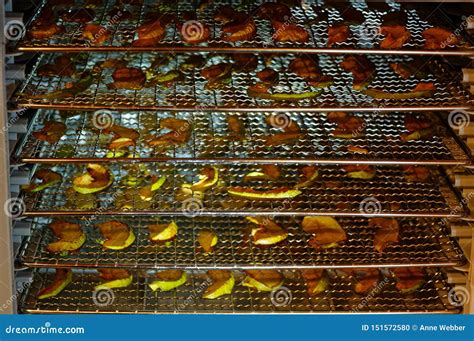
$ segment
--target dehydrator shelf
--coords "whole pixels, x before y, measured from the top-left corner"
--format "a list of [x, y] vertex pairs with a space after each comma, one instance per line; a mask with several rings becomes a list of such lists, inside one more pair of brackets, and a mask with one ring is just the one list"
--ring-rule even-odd
[[[248, 87], [258, 82], [255, 72], [233, 72], [230, 84], [211, 90], [206, 88], [207, 80], [199, 74], [201, 68], [183, 72], [183, 80], [164, 86], [157, 84], [148, 86], [139, 90], [109, 89], [112, 79], [113, 69], [101, 69], [92, 73], [95, 64], [111, 58], [127, 60], [128, 66], [148, 70], [157, 56], [149, 53], [141, 54], [139, 59], [133, 54], [115, 52], [102, 54], [98, 53], [87, 55], [84, 61], [77, 63], [75, 77], [43, 77], [36, 75], [39, 66], [54, 62], [57, 54], [45, 54], [40, 57], [30, 76], [16, 94], [15, 100], [18, 106], [26, 108], [47, 108], [71, 110], [84, 109], [176, 111], [230, 111], [234, 112], [289, 111], [308, 112], [335, 111], [402, 111], [467, 110], [474, 106], [470, 96], [461, 85], [461, 78], [449, 66], [434, 59], [426, 62], [426, 73], [420, 81], [413, 76], [407, 79], [400, 78], [390, 67], [390, 63], [402, 63], [412, 61], [413, 57], [375, 55], [367, 56], [372, 62], [377, 70], [374, 78], [370, 83], [370, 88], [391, 93], [404, 93], [412, 91], [421, 82], [434, 84], [436, 89], [430, 97], [421, 97], [405, 99], [377, 99], [352, 88], [353, 78], [351, 74], [342, 70], [339, 64], [345, 56], [318, 55], [319, 63], [322, 73], [333, 77], [333, 84], [323, 88], [310, 87], [304, 79], [287, 70], [288, 65], [295, 55], [274, 56], [267, 66], [260, 55], [257, 71], [269, 66], [279, 73], [279, 82], [274, 91], [289, 94], [309, 93], [323, 91], [315, 97], [294, 102], [284, 102], [252, 97], [248, 93]], [[48, 97], [53, 91], [62, 90], [71, 86], [71, 82], [77, 82], [82, 71], [91, 72], [91, 85], [83, 91], [73, 96], [60, 96]], [[168, 64], [152, 72], [165, 73], [176, 69], [190, 56], [181, 54], [174, 56]], [[234, 63], [230, 56], [210, 55], [205, 67], [223, 62]]]
[[326, 291], [313, 297], [308, 296], [306, 286], [298, 273], [293, 271], [284, 271], [285, 280], [282, 287], [271, 292], [256, 292], [239, 284], [243, 277], [241, 273], [234, 271], [236, 281], [232, 294], [211, 300], [201, 298], [203, 292], [210, 284], [207, 276], [201, 272], [188, 272], [188, 279], [185, 284], [169, 292], [153, 293], [148, 285], [152, 280], [152, 274], [138, 273], [130, 287], [103, 291], [94, 291], [94, 287], [100, 283], [97, 273], [85, 270], [74, 273], [72, 283], [57, 296], [42, 300], [36, 298], [38, 291], [52, 281], [53, 274], [36, 270], [33, 281], [21, 298], [20, 305], [21, 312], [33, 314], [46, 313], [145, 313], [149, 314], [158, 313], [301, 313], [430, 313], [459, 313], [461, 309], [452, 298], [453, 290], [446, 282], [442, 272], [433, 268], [427, 270], [427, 279], [423, 286], [412, 294], [402, 294], [395, 287], [395, 279], [388, 270], [383, 270], [384, 274], [378, 285], [366, 295], [358, 295], [353, 292], [351, 279], [329, 269], [330, 285]]
[[[40, 111], [30, 127], [29, 133], [16, 153], [15, 159], [20, 162], [33, 163], [125, 162], [158, 162], [232, 164], [244, 163], [331, 164], [406, 164], [459, 165], [471, 163], [465, 147], [446, 123], [435, 114], [410, 113], [414, 117], [427, 117], [434, 123], [431, 129], [433, 135], [420, 140], [402, 141], [401, 136], [407, 133], [404, 121], [405, 115], [401, 113], [352, 113], [364, 121], [363, 129], [352, 131], [353, 138], [338, 138], [332, 135], [337, 124], [328, 121], [326, 113], [317, 114], [289, 112], [284, 116], [271, 113], [235, 113], [231, 115], [237, 118], [246, 126], [243, 138], [234, 138], [227, 122], [229, 114], [217, 112], [210, 113], [196, 112], [145, 112], [109, 113], [110, 123], [134, 129], [141, 134], [135, 146], [127, 148], [127, 155], [111, 151], [108, 147], [112, 135], [94, 126], [94, 114], [90, 112], [73, 112], [63, 113], [51, 110]], [[160, 120], [169, 117], [187, 120], [192, 128], [192, 136], [187, 143], [180, 145], [171, 144], [163, 147], [150, 147], [147, 141], [153, 135], [160, 135]], [[304, 137], [296, 143], [270, 147], [265, 144], [268, 137], [281, 131], [278, 124], [283, 125], [289, 123], [288, 118], [299, 125]], [[68, 129], [58, 142], [52, 144], [40, 140], [33, 136], [32, 132], [41, 130], [46, 122], [64, 122]], [[365, 150], [365, 154], [351, 152], [350, 147], [357, 147]], [[267, 117], [274, 117], [274, 126], [265, 122]]]
[[[95, 15], [91, 22], [105, 27], [111, 32], [111, 36], [103, 44], [95, 45], [82, 38], [81, 24], [62, 22], [66, 31], [50, 39], [38, 40], [26, 38], [16, 47], [21, 51], [53, 52], [58, 51], [68, 52], [99, 51], [157, 51], [169, 53], [201, 51], [232, 52], [258, 52], [281, 53], [295, 52], [306, 53], [336, 53], [385, 54], [474, 55], [471, 39], [465, 31], [462, 23], [453, 24], [441, 10], [437, 9], [433, 11], [428, 9], [423, 13], [407, 4], [400, 4], [390, 1], [386, 9], [369, 8], [364, 2], [354, 2], [350, 4], [362, 12], [364, 19], [361, 25], [350, 25], [351, 35], [347, 41], [328, 48], [328, 26], [344, 21], [338, 9], [321, 6], [321, 1], [305, 1], [302, 6], [292, 6], [292, 17], [288, 22], [302, 26], [310, 35], [307, 43], [275, 42], [273, 38], [275, 32], [269, 20], [260, 19], [256, 14], [256, 8], [265, 1], [244, 2], [230, 1], [236, 9], [252, 14], [256, 25], [256, 37], [242, 42], [230, 43], [221, 39], [222, 26], [213, 19], [214, 11], [229, 1], [214, 1], [201, 11], [196, 11], [199, 24], [195, 23], [192, 28], [203, 32], [205, 25], [210, 29], [210, 38], [208, 42], [194, 45], [184, 43], [178, 25], [167, 25], [165, 37], [156, 46], [144, 47], [133, 46], [137, 28], [142, 24], [147, 12], [152, 12], [154, 1], [146, 0], [136, 6], [119, 6], [114, 0], [104, 1], [104, 5], [92, 8]], [[383, 49], [378, 46], [384, 37], [378, 32], [382, 21], [382, 16], [389, 11], [400, 11], [407, 14], [406, 26], [411, 34], [411, 39], [400, 49]], [[444, 49], [424, 49], [425, 40], [422, 35], [423, 30], [434, 26], [432, 24], [448, 27], [462, 40], [461, 46], [457, 47], [450, 46]], [[178, 21], [184, 23], [183, 12], [195, 9], [190, 1], [182, 0], [167, 8], [165, 4], [161, 4], [161, 10], [177, 13]], [[113, 15], [108, 13], [114, 9], [122, 9]], [[131, 18], [126, 19], [125, 10], [131, 14]], [[169, 18], [172, 13], [164, 13]], [[79, 3], [77, 7], [84, 7]]]
[[[285, 165], [280, 167], [281, 176], [275, 181], [263, 180], [244, 182], [244, 176], [250, 172], [261, 169], [253, 165], [231, 165], [218, 167], [219, 180], [215, 186], [206, 190], [203, 197], [192, 197], [190, 193], [182, 188], [183, 184], [197, 183], [200, 172], [206, 167], [187, 164], [129, 164], [117, 163], [108, 165], [114, 177], [114, 184], [91, 198], [82, 198], [75, 196], [71, 187], [73, 178], [86, 172], [86, 165], [67, 164], [57, 165], [49, 168], [62, 175], [62, 180], [41, 192], [25, 193], [22, 197], [23, 215], [28, 216], [108, 215], [161, 215], [184, 216], [196, 215], [209, 216], [287, 215], [323, 215], [344, 216], [374, 214], [379, 216], [444, 217], [459, 217], [465, 215], [465, 208], [443, 174], [441, 169], [429, 168], [429, 176], [426, 180], [411, 182], [406, 179], [407, 173], [402, 167], [390, 166], [372, 167], [365, 171], [376, 173], [372, 179], [350, 179], [343, 168], [331, 165], [319, 167], [318, 178], [309, 187], [298, 189], [302, 193], [289, 192], [290, 196], [298, 194], [292, 198], [273, 200], [251, 200], [235, 197], [227, 190], [242, 186], [259, 191], [266, 192], [277, 189], [292, 189], [300, 180], [302, 168]], [[145, 184], [132, 187], [123, 183], [134, 180], [147, 172], [167, 179], [148, 202], [141, 200], [138, 191]]]
[[[243, 217], [231, 217], [221, 218], [197, 217], [193, 218], [177, 217], [173, 219], [178, 226], [178, 236], [168, 244], [151, 242], [147, 225], [169, 222], [173, 218], [162, 218], [140, 217], [119, 219], [133, 229], [136, 240], [129, 248], [117, 251], [104, 249], [97, 241], [102, 238], [95, 225], [111, 219], [102, 217], [93, 219], [66, 219], [66, 221], [80, 224], [88, 239], [80, 250], [66, 255], [52, 254], [45, 247], [56, 239], [47, 225], [53, 220], [49, 218], [36, 218], [32, 225], [32, 233], [22, 249], [21, 262], [28, 267], [58, 267], [70, 268], [117, 267], [159, 269], [171, 268], [192, 269], [262, 269], [285, 268], [329, 268], [423, 266], [454, 266], [463, 264], [465, 259], [461, 250], [454, 239], [449, 236], [449, 229], [445, 221], [436, 219], [398, 219], [400, 230], [400, 242], [386, 247], [382, 254], [374, 250], [374, 239], [376, 228], [369, 227], [369, 218], [341, 218], [337, 220], [347, 234], [347, 241], [338, 247], [325, 250], [316, 250], [307, 243], [312, 236], [302, 230], [300, 218], [274, 218], [275, 222], [285, 229], [289, 234], [285, 241], [272, 246], [264, 247], [253, 244], [250, 230], [253, 225]], [[218, 242], [212, 253], [206, 254], [199, 246], [198, 237], [200, 230], [211, 229], [218, 235]]]

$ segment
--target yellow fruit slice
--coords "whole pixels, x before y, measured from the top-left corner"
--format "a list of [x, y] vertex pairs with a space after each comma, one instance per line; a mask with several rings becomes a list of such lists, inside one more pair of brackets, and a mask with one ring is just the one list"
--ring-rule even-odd
[[290, 189], [285, 187], [266, 191], [258, 191], [251, 188], [239, 187], [232, 187], [228, 189], [228, 193], [234, 196], [250, 199], [259, 200], [274, 200], [294, 198], [295, 197], [302, 193], [299, 189]]
[[103, 240], [96, 241], [101, 244], [105, 248], [115, 250], [121, 250], [126, 248], [130, 246], [134, 242], [136, 238], [133, 230], [129, 228], [127, 224], [114, 220], [98, 224], [96, 225], [100, 230], [101, 234], [107, 239]]
[[96, 286], [94, 290], [103, 290], [117, 288], [121, 288], [129, 286], [132, 283], [133, 279], [133, 275], [130, 275], [129, 277], [121, 279], [118, 279], [106, 282]]
[[303, 218], [302, 225], [303, 229], [305, 232], [313, 234], [313, 237], [309, 240], [309, 244], [317, 250], [321, 248], [326, 249], [336, 247], [341, 243], [347, 240], [347, 236], [345, 232], [335, 219], [331, 217], [325, 216], [307, 216]]
[[173, 239], [176, 235], [178, 231], [178, 227], [176, 223], [172, 221], [168, 224], [158, 224], [150, 225], [148, 226], [150, 233], [150, 240], [156, 242], [160, 242], [167, 241]]
[[327, 274], [325, 270], [321, 269], [305, 269], [300, 271], [306, 283], [308, 295], [312, 296], [317, 295], [325, 291], [329, 285], [329, 279]]
[[253, 243], [256, 245], [267, 245], [265, 246], [276, 244], [284, 240], [288, 237], [288, 233], [282, 228], [269, 218], [263, 217], [246, 217], [247, 220], [257, 225], [258, 227], [252, 228], [251, 232], [253, 239]]
[[235, 280], [232, 272], [225, 270], [209, 270], [207, 273], [213, 282], [205, 291], [202, 297], [205, 299], [215, 299], [219, 297], [227, 294], [231, 294], [235, 283]]
[[434, 93], [434, 90], [422, 90], [418, 91], [400, 92], [388, 92], [381, 90], [369, 88], [370, 89], [365, 89], [361, 90], [362, 93], [373, 98], [380, 99], [385, 99], [400, 100], [418, 98], [428, 97], [432, 97]]
[[217, 244], [218, 240], [218, 238], [216, 234], [212, 231], [207, 229], [204, 229], [199, 231], [198, 237], [197, 239], [201, 247], [203, 248], [204, 252], [208, 253], [211, 252], [213, 247]]
[[151, 185], [140, 188], [138, 192], [141, 199], [145, 201], [151, 201], [153, 197], [154, 193], [153, 192], [157, 191], [164, 184], [166, 180], [166, 176], [161, 176], [160, 178], [156, 177], [152, 177], [152, 183]]
[[113, 182], [113, 176], [111, 172], [106, 168], [98, 164], [88, 164], [86, 168], [86, 173], [73, 179], [73, 189], [82, 194], [86, 194], [98, 192], [103, 190], [110, 186]]
[[53, 242], [47, 245], [47, 249], [48, 251], [53, 253], [66, 252], [75, 251], [81, 248], [84, 243], [85, 243], [86, 239], [86, 236], [83, 232], [80, 237], [77, 239], [73, 241], [59, 241]]
[[74, 251], [78, 250], [82, 246], [86, 240], [86, 235], [82, 230], [79, 224], [72, 223], [65, 221], [58, 220], [51, 222], [48, 226], [58, 240], [50, 243], [46, 247], [49, 252], [56, 253], [60, 253]]
[[56, 272], [53, 283], [38, 292], [37, 299], [44, 299], [56, 296], [68, 285], [72, 282], [72, 271], [69, 269], [56, 269]]
[[217, 168], [215, 167], [207, 167], [202, 170], [200, 175], [199, 176], [199, 180], [198, 182], [191, 185], [190, 189], [193, 191], [203, 191], [210, 188], [216, 184], [217, 184], [219, 176], [219, 172]]
[[295, 189], [304, 188], [310, 186], [314, 183], [317, 178], [319, 174], [318, 168], [315, 166], [306, 166], [301, 169], [300, 181], [295, 185]]
[[167, 270], [156, 273], [156, 278], [158, 279], [149, 284], [150, 290], [155, 291], [159, 290], [162, 291], [169, 291], [174, 289], [186, 283], [187, 279], [187, 276], [185, 272], [181, 270]]
[[246, 270], [246, 276], [241, 284], [246, 287], [257, 289], [255, 290], [266, 292], [271, 291], [279, 287], [283, 284], [284, 280], [283, 276], [277, 271], [273, 270]]
[[[22, 186], [21, 189], [28, 192], [38, 192], [44, 189], [52, 186], [57, 183], [61, 181], [62, 178], [60, 174], [50, 170], [44, 169], [40, 169], [34, 173], [31, 184]], [[37, 179], [42, 181], [39, 183], [34, 183]]]

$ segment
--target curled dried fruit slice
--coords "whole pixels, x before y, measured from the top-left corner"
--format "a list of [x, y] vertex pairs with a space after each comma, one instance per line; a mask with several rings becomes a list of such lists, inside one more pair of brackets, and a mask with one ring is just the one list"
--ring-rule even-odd
[[294, 198], [302, 193], [300, 190], [287, 188], [287, 187], [280, 188], [264, 191], [258, 191], [251, 188], [239, 187], [232, 187], [228, 189], [228, 193], [234, 196], [248, 199], [259, 200], [276, 200]]
[[131, 46], [138, 47], [149, 47], [156, 46], [166, 34], [166, 24], [158, 20], [154, 20], [145, 23], [137, 28], [138, 39], [134, 40]]
[[221, 39], [225, 41], [231, 42], [246, 41], [251, 40], [255, 37], [256, 33], [256, 26], [254, 21], [251, 17], [247, 17], [242, 20], [234, 20], [223, 25], [222, 30], [222, 34]]
[[424, 48], [429, 49], [443, 49], [449, 46], [459, 45], [459, 40], [453, 32], [443, 28], [439, 27], [432, 27], [423, 31], [422, 35], [425, 39]]
[[325, 270], [323, 269], [304, 269], [300, 271], [302, 276], [305, 281], [307, 287], [307, 291], [308, 295], [312, 296], [317, 295], [325, 291], [329, 285], [329, 279]]
[[377, 252], [382, 253], [387, 246], [391, 244], [395, 244], [399, 242], [399, 227], [398, 223], [395, 219], [381, 218], [371, 218], [369, 221], [369, 227], [377, 227], [374, 237], [374, 248]]
[[88, 40], [91, 44], [96, 45], [100, 45], [110, 38], [111, 36], [111, 32], [105, 27], [100, 25], [94, 24], [89, 24], [85, 25], [82, 33], [82, 37]]
[[254, 245], [273, 245], [278, 243], [284, 240], [288, 237], [288, 233], [281, 227], [272, 220], [268, 218], [264, 217], [246, 217], [247, 220], [258, 226], [252, 228], [251, 233], [253, 240]]
[[113, 182], [113, 176], [111, 172], [106, 168], [98, 164], [87, 164], [86, 173], [82, 175], [78, 176], [73, 179], [73, 189], [82, 194], [86, 194], [98, 192], [103, 190], [110, 186]]
[[321, 249], [326, 249], [341, 246], [339, 245], [347, 240], [347, 236], [345, 232], [334, 218], [326, 216], [305, 216], [302, 222], [302, 227], [304, 231], [314, 235], [309, 241], [309, 244], [314, 248], [318, 250]]
[[247, 173], [244, 177], [244, 182], [256, 180], [276, 180], [281, 176], [281, 172], [279, 167], [275, 165], [270, 164], [266, 164], [262, 166], [262, 170], [260, 171], [254, 171]]
[[392, 271], [397, 279], [396, 288], [401, 292], [405, 294], [409, 294], [420, 289], [424, 285], [425, 281], [425, 274], [422, 268], [416, 267], [409, 267], [405, 268], [397, 268]]
[[45, 64], [39, 67], [37, 71], [37, 75], [40, 76], [53, 77], [55, 76], [72, 77], [76, 70], [74, 63], [69, 56], [65, 55], [60, 55], [54, 59], [54, 62], [49, 64]]
[[317, 178], [319, 174], [318, 168], [315, 166], [306, 166], [301, 169], [300, 180], [295, 186], [296, 189], [308, 187], [312, 185], [315, 181]]
[[406, 92], [389, 92], [382, 90], [371, 88], [366, 89], [362, 90], [363, 93], [371, 97], [378, 99], [387, 99], [400, 100], [416, 98], [431, 97], [433, 96], [436, 89], [433, 83], [419, 83], [413, 90]]
[[401, 48], [404, 44], [410, 40], [411, 35], [405, 26], [397, 25], [388, 25], [386, 26], [381, 26], [380, 33], [385, 36], [385, 37], [380, 44], [380, 47], [384, 49], [394, 49]]
[[147, 186], [143, 187], [138, 190], [138, 194], [139, 194], [141, 200], [147, 201], [151, 201], [153, 199], [154, 193], [155, 192], [162, 187], [166, 180], [166, 176], [156, 177], [158, 176], [152, 176], [151, 179], [151, 184]]
[[409, 182], [428, 182], [430, 178], [431, 174], [431, 173], [430, 169], [426, 167], [420, 166], [408, 165], [410, 166], [404, 166], [405, 179]]
[[302, 56], [294, 59], [289, 63], [288, 69], [292, 72], [303, 78], [309, 85], [319, 87], [324, 87], [328, 86], [334, 82], [331, 76], [323, 75], [317, 61], [316, 57], [310, 56]]
[[247, 91], [248, 95], [252, 97], [257, 98], [278, 101], [286, 101], [293, 102], [308, 99], [314, 99], [322, 93], [322, 90], [316, 91], [312, 91], [300, 93], [276, 93], [278, 92], [269, 93], [268, 90], [264, 91], [260, 88], [258, 88], [254, 85], [249, 87]]
[[149, 225], [148, 228], [150, 232], [150, 240], [156, 242], [163, 242], [168, 241], [176, 237], [178, 230], [178, 225], [173, 221], [172, 221], [168, 224], [159, 224]]
[[[60, 174], [50, 170], [44, 169], [40, 169], [33, 174], [32, 181], [29, 185], [21, 186], [22, 190], [29, 192], [38, 192], [54, 185], [60, 182], [62, 178]], [[37, 183], [36, 180], [40, 180], [40, 183]]]
[[373, 166], [369, 165], [348, 165], [343, 167], [343, 170], [347, 172], [347, 176], [351, 178], [358, 179], [367, 179], [365, 180], [371, 179], [375, 176], [376, 172], [376, 170]]
[[375, 75], [376, 70], [374, 64], [368, 59], [362, 55], [352, 56], [354, 55], [350, 55], [345, 57], [343, 61], [340, 64], [341, 68], [348, 72], [351, 72], [353, 77], [353, 87], [356, 91], [364, 88], [371, 82]]
[[328, 42], [327, 47], [331, 47], [336, 44], [344, 42], [352, 35], [348, 26], [344, 24], [336, 24], [338, 25], [333, 25], [328, 27]]
[[275, 41], [279, 42], [283, 42], [304, 43], [309, 40], [309, 34], [304, 27], [294, 24], [290, 24], [286, 22], [284, 23], [277, 20], [273, 20], [272, 24], [275, 31], [272, 37]]
[[72, 282], [72, 270], [68, 269], [56, 269], [55, 277], [52, 283], [38, 292], [37, 297], [39, 300], [44, 299], [56, 296], [63, 290]]
[[137, 90], [142, 89], [145, 84], [146, 80], [146, 75], [141, 69], [137, 68], [130, 68], [127, 67], [123, 68], [119, 68], [114, 71], [112, 75], [114, 82], [106, 86], [110, 89], [126, 89]]
[[231, 138], [233, 139], [240, 140], [244, 140], [245, 138], [245, 126], [242, 120], [237, 116], [232, 115], [228, 115], [227, 118], [227, 122], [230, 133]]
[[282, 285], [284, 281], [284, 277], [277, 271], [273, 270], [245, 270], [246, 276], [240, 285], [258, 290], [259, 291], [266, 292], [274, 290], [278, 288]]
[[207, 253], [212, 252], [213, 246], [217, 245], [218, 239], [218, 238], [214, 231], [206, 229], [202, 229], [204, 230], [200, 230], [197, 239], [199, 243], [203, 250]]
[[105, 290], [110, 289], [127, 287], [131, 284], [133, 280], [133, 276], [128, 270], [122, 269], [99, 269], [100, 278], [105, 281], [101, 284], [94, 287], [95, 291], [101, 290]]
[[368, 154], [368, 149], [362, 147], [350, 145], [348, 146], [347, 147], [347, 151], [352, 153], [361, 154]]
[[198, 182], [191, 185], [190, 189], [194, 191], [204, 191], [212, 187], [217, 184], [219, 177], [219, 170], [215, 167], [206, 167], [201, 170], [201, 174], [199, 176], [199, 180]]
[[57, 220], [59, 221], [54, 221], [48, 225], [57, 239], [57, 240], [48, 244], [46, 248], [49, 252], [56, 253], [61, 253], [75, 251], [81, 248], [86, 240], [86, 235], [82, 230], [79, 224], [72, 223], [65, 221], [61, 221]]
[[156, 290], [165, 291], [169, 291], [174, 289], [186, 283], [187, 279], [186, 273], [181, 270], [174, 269], [170, 270], [166, 270], [157, 272], [155, 276], [156, 280], [149, 284], [152, 291], [158, 291]]
[[225, 270], [210, 270], [206, 272], [211, 279], [212, 283], [204, 292], [202, 297], [205, 299], [215, 299], [219, 297], [227, 294], [231, 294], [235, 283], [235, 280], [232, 272]]
[[121, 250], [126, 248], [130, 246], [135, 240], [135, 235], [128, 225], [124, 223], [114, 220], [106, 222], [95, 225], [99, 228], [100, 232], [105, 239], [106, 240], [97, 240], [104, 248], [115, 250]]

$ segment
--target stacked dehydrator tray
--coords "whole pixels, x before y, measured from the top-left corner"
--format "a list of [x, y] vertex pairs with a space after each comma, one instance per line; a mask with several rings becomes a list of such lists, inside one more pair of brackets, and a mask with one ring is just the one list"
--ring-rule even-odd
[[[267, 17], [279, 12], [254, 1], [230, 2], [153, 1], [77, 0], [44, 2], [26, 27], [26, 34], [15, 49], [37, 56], [29, 74], [13, 98], [18, 108], [36, 111], [23, 142], [14, 150], [13, 161], [30, 170], [30, 185], [19, 194], [24, 205], [21, 219], [31, 225], [31, 235], [23, 241], [19, 255], [22, 266], [33, 274], [18, 304], [21, 313], [356, 313], [431, 312], [458, 313], [463, 310], [447, 278], [447, 269], [464, 265], [467, 261], [449, 227], [467, 214], [465, 202], [452, 184], [452, 175], [471, 163], [471, 153], [453, 129], [474, 104], [462, 84], [459, 69], [446, 61], [446, 56], [472, 56], [471, 41], [462, 22], [455, 22], [442, 11], [391, 2], [385, 3], [303, 1], [288, 6], [292, 12], [277, 25]], [[382, 49], [384, 20], [401, 20], [412, 36], [401, 48]], [[434, 25], [446, 28], [456, 36], [455, 46], [427, 49], [423, 32]], [[356, 87], [352, 73], [340, 66], [350, 56], [364, 56], [376, 71]], [[220, 38], [224, 27], [235, 33], [233, 19], [248, 25], [252, 17], [256, 36], [244, 41], [228, 42]], [[64, 252], [65, 245], [51, 246], [61, 232], [78, 244], [78, 238], [77, 223], [87, 239], [79, 250]], [[290, 65], [298, 57], [320, 65], [311, 83]], [[137, 38], [149, 21], [165, 27], [163, 35], [152, 44]], [[344, 23], [351, 33], [347, 39], [328, 48], [328, 28]], [[308, 42], [278, 42], [276, 38], [293, 30], [305, 30]], [[135, 89], [122, 89], [117, 71], [121, 68], [136, 68], [130, 81]], [[276, 71], [266, 88], [255, 86], [266, 67]], [[58, 32], [47, 39], [34, 39], [35, 31], [47, 27]], [[182, 41], [185, 34], [210, 36], [199, 44]], [[120, 287], [95, 287], [107, 281], [99, 272]], [[403, 77], [395, 70], [397, 64], [410, 74]], [[218, 240], [208, 253], [203, 248], [215, 243], [214, 234]], [[214, 13], [229, 4], [218, 18]], [[102, 245], [107, 228], [110, 240]], [[157, 237], [168, 241], [152, 242]]]

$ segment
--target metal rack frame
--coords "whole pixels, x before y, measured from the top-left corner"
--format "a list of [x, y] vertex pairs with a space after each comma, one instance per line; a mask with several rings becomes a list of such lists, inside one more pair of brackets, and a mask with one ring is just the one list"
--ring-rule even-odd
[[[51, 254], [45, 247], [56, 239], [47, 226], [53, 219], [47, 218], [36, 218], [32, 225], [32, 234], [22, 247], [21, 261], [27, 267], [86, 268], [116, 267], [150, 269], [180, 268], [185, 269], [229, 269], [332, 268], [383, 267], [416, 266], [451, 266], [462, 265], [465, 261], [462, 251], [452, 237], [445, 221], [430, 219], [400, 219], [400, 242], [387, 247], [381, 255], [373, 249], [373, 238], [377, 229], [368, 227], [369, 218], [343, 218], [338, 220], [346, 232], [348, 240], [337, 248], [318, 251], [307, 244], [311, 236], [302, 230], [300, 218], [275, 218], [275, 221], [290, 234], [284, 242], [265, 248], [254, 245], [251, 240], [250, 231], [252, 224], [242, 217], [210, 218], [202, 217], [188, 218], [178, 217], [173, 219], [179, 227], [178, 236], [168, 244], [152, 243], [149, 239], [148, 225], [170, 221], [170, 219], [143, 217], [119, 219], [135, 231], [136, 240], [131, 247], [119, 251], [105, 250], [95, 240], [101, 239], [100, 233], [94, 226], [108, 219], [102, 217], [94, 219], [66, 219], [81, 225], [87, 236], [87, 241], [80, 251], [65, 255]], [[218, 235], [219, 241], [210, 255], [205, 253], [199, 248], [198, 235], [201, 229], [211, 229]]]
[[[127, 6], [134, 19], [122, 21], [114, 19], [106, 13], [116, 6], [114, 1], [108, 0], [103, 7], [95, 7], [96, 17], [93, 22], [108, 28], [113, 34], [104, 45], [98, 46], [88, 43], [82, 38], [80, 25], [62, 22], [67, 32], [46, 41], [25, 39], [17, 47], [19, 51], [64, 52], [81, 52], [85, 49], [92, 52], [113, 51], [128, 51], [135, 52], [158, 51], [165, 53], [196, 52], [208, 51], [222, 53], [248, 52], [289, 53], [315, 53], [338, 54], [345, 53], [407, 55], [447, 55], [472, 56], [474, 52], [471, 39], [462, 26], [453, 24], [441, 10], [431, 13], [432, 21], [457, 31], [464, 42], [463, 46], [456, 48], [452, 47], [439, 50], [428, 50], [423, 48], [424, 39], [421, 34], [423, 30], [434, 26], [419, 16], [418, 10], [392, 2], [388, 4], [393, 9], [407, 12], [407, 25], [413, 37], [401, 49], [382, 49], [378, 46], [383, 37], [376, 33], [385, 12], [367, 8], [362, 2], [351, 4], [356, 8], [362, 11], [366, 19], [362, 25], [351, 25], [352, 36], [345, 42], [331, 48], [327, 48], [327, 26], [343, 21], [340, 12], [334, 8], [325, 8], [324, 12], [328, 13], [328, 19], [320, 19], [312, 6], [320, 4], [320, 1], [305, 1], [304, 6], [292, 8], [293, 23], [303, 26], [310, 35], [309, 43], [275, 43], [272, 38], [274, 30], [269, 21], [253, 16], [257, 27], [257, 35], [254, 40], [235, 43], [224, 42], [220, 37], [222, 26], [212, 18], [215, 11], [220, 5], [229, 3], [225, 1], [214, 1], [206, 10], [197, 12], [199, 21], [211, 29], [211, 39], [206, 43], [193, 46], [182, 42], [180, 31], [173, 25], [167, 27], [165, 38], [155, 47], [136, 47], [131, 44], [134, 39], [136, 30], [142, 23], [144, 13], [151, 10], [153, 2], [146, 0], [142, 6]], [[191, 2], [182, 0], [169, 11], [177, 13], [178, 17], [185, 11], [194, 9]], [[250, 5], [237, 5], [238, 9], [250, 13], [255, 13], [257, 5], [264, 1], [257, 1]], [[40, 10], [32, 20], [39, 16]]]
[[[375, 164], [462, 165], [471, 163], [466, 146], [455, 135], [451, 128], [436, 115], [427, 116], [433, 120], [433, 136], [426, 139], [404, 142], [400, 139], [400, 135], [406, 132], [403, 113], [395, 113], [376, 115], [372, 113], [353, 113], [363, 119], [366, 127], [349, 139], [330, 136], [337, 124], [328, 122], [325, 112], [316, 116], [308, 113], [291, 112], [285, 114], [302, 128], [304, 137], [296, 143], [270, 147], [265, 146], [265, 139], [272, 134], [281, 131], [278, 127], [267, 126], [264, 119], [273, 113], [262, 113], [258, 115], [236, 113], [232, 115], [238, 117], [245, 126], [245, 137], [241, 140], [232, 138], [226, 121], [227, 117], [225, 113], [179, 112], [162, 112], [152, 113], [146, 112], [110, 113], [113, 123], [134, 129], [141, 134], [135, 146], [126, 151], [133, 157], [106, 157], [110, 151], [107, 146], [111, 137], [100, 130], [95, 129], [92, 124], [94, 115], [90, 113], [82, 113], [64, 118], [58, 111], [40, 111], [35, 118], [27, 135], [15, 153], [15, 157], [19, 162], [32, 163], [137, 162], [158, 162], [232, 164], [246, 163], [323, 164]], [[161, 118], [172, 117], [187, 120], [193, 128], [193, 133], [189, 142], [183, 145], [170, 145], [164, 148], [150, 148], [145, 141], [151, 135], [160, 131], [159, 123]], [[67, 126], [67, 131], [59, 142], [52, 144], [36, 139], [31, 133], [41, 129], [45, 121], [63, 121]], [[350, 146], [356, 146], [367, 150], [367, 154], [354, 154], [346, 149]]]
[[[22, 311], [30, 314], [45, 313], [136, 313], [144, 314], [167, 313], [319, 313], [458, 313], [461, 308], [450, 304], [449, 298], [451, 287], [445, 281], [443, 273], [438, 270], [428, 270], [426, 283], [413, 294], [403, 294], [394, 288], [395, 279], [391, 273], [382, 270], [383, 274], [378, 286], [370, 292], [371, 296], [355, 295], [352, 290], [353, 283], [350, 277], [329, 270], [330, 287], [320, 295], [309, 297], [304, 283], [297, 272], [284, 271], [285, 281], [280, 294], [277, 288], [273, 293], [260, 293], [239, 285], [242, 276], [235, 272], [236, 284], [231, 295], [226, 295], [214, 300], [206, 300], [201, 298], [202, 293], [210, 283], [204, 273], [194, 271], [188, 274], [188, 280], [186, 284], [172, 291], [163, 293], [152, 293], [147, 284], [153, 277], [152, 273], [138, 273], [130, 287], [113, 290], [113, 296], [106, 292], [106, 299], [95, 304], [100, 292], [94, 293], [94, 286], [100, 284], [96, 272], [84, 270], [74, 274], [73, 282], [59, 295], [45, 300], [37, 300], [35, 294], [51, 280], [51, 273], [36, 271], [33, 281], [22, 298]], [[284, 295], [283, 303], [271, 298], [277, 295]]]

